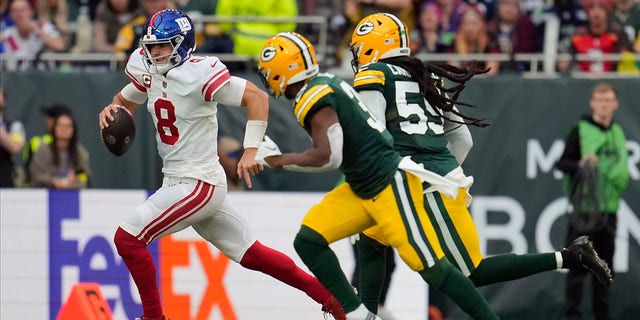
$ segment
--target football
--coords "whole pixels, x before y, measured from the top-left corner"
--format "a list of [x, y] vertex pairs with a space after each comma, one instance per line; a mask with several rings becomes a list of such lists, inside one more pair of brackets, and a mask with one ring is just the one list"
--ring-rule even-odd
[[124, 107], [120, 106], [118, 112], [111, 112], [115, 120], [111, 121], [107, 118], [109, 126], [101, 130], [100, 133], [102, 141], [108, 150], [113, 154], [117, 156], [121, 156], [128, 151], [134, 141], [136, 132], [135, 125], [132, 115]]

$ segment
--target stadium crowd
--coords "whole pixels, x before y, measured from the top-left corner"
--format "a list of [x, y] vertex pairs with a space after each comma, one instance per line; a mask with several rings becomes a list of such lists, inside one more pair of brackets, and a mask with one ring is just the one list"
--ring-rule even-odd
[[[640, 65], [634, 58], [640, 51], [640, 0], [362, 0], [263, 0], [259, 7], [249, 0], [0, 0], [0, 7], [2, 39], [0, 53], [7, 58], [18, 57], [28, 61], [7, 67], [10, 71], [31, 69], [68, 71], [78, 67], [87, 66], [86, 62], [61, 61], [54, 63], [39, 61], [42, 52], [73, 53], [101, 53], [116, 54], [123, 60], [137, 48], [142, 27], [148, 16], [162, 8], [177, 8], [189, 13], [196, 21], [198, 53], [228, 53], [247, 58], [256, 57], [265, 39], [280, 31], [297, 31], [314, 41], [318, 40], [319, 28], [316, 23], [296, 23], [296, 18], [313, 15], [326, 17], [330, 36], [327, 41], [327, 53], [322, 62], [326, 66], [340, 66], [351, 57], [344, 57], [353, 27], [362, 17], [375, 12], [389, 12], [398, 15], [409, 24], [412, 52], [419, 54], [509, 54], [542, 53], [544, 45], [546, 23], [552, 20], [560, 22], [556, 52], [586, 54], [595, 58], [591, 61], [558, 61], [556, 71], [578, 70], [586, 72], [618, 72], [637, 73]], [[530, 62], [511, 58], [507, 61], [486, 59], [479, 67], [491, 67], [489, 74], [504, 72], [522, 72], [530, 69]], [[619, 61], [600, 60], [596, 58], [609, 54], [623, 54]], [[230, 62], [230, 68], [244, 68], [247, 64]], [[467, 64], [462, 58], [449, 63], [463, 66]], [[207, 17], [231, 19], [212, 22]]]

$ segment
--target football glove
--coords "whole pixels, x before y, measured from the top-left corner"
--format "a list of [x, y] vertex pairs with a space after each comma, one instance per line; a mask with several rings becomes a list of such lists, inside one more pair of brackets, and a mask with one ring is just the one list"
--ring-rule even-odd
[[281, 155], [282, 153], [276, 143], [265, 134], [263, 141], [260, 142], [255, 158], [257, 162], [267, 167], [270, 167], [264, 159], [265, 158], [270, 156]]

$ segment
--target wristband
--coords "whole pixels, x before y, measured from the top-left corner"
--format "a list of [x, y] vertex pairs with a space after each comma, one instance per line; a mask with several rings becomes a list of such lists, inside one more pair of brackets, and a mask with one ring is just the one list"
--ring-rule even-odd
[[266, 131], [267, 125], [267, 121], [257, 120], [247, 120], [243, 144], [243, 148], [258, 148], [260, 143], [263, 139]]

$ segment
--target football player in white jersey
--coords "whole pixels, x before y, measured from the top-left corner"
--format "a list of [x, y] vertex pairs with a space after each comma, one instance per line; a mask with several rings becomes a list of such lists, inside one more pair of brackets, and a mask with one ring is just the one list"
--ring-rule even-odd
[[131, 80], [99, 114], [99, 128], [105, 128], [120, 105], [132, 113], [147, 99], [147, 110], [155, 123], [158, 152], [163, 161], [163, 186], [142, 204], [126, 215], [115, 234], [114, 242], [137, 286], [142, 302], [144, 320], [165, 318], [157, 289], [154, 263], [146, 246], [153, 241], [191, 226], [230, 259], [249, 269], [260, 271], [303, 291], [322, 306], [322, 310], [331, 314], [337, 319], [346, 319], [341, 306], [317, 279], [296, 266], [289, 257], [256, 241], [243, 214], [224, 200], [227, 190], [225, 174], [217, 155], [218, 122], [216, 116], [218, 103], [234, 106], [246, 106], [248, 119], [244, 139], [244, 152], [238, 164], [237, 174], [251, 187], [251, 177], [264, 169], [255, 159], [258, 146], [266, 131], [268, 112], [268, 95], [250, 82], [231, 75], [223, 63], [214, 56], [194, 56], [195, 42], [193, 23], [187, 15], [177, 10], [168, 9], [159, 12], [150, 17], [145, 26], [140, 49], [131, 55], [125, 71]]

